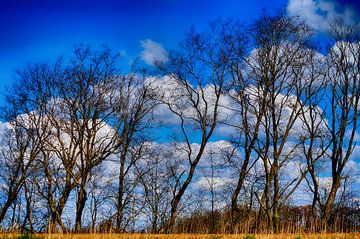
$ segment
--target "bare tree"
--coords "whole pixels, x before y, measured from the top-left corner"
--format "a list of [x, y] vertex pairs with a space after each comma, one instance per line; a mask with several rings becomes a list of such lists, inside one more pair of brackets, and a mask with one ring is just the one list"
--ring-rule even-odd
[[[65, 66], [60, 60], [53, 65], [41, 64], [31, 66], [23, 71], [21, 84], [25, 87], [28, 92], [20, 95], [23, 104], [28, 105], [32, 103], [32, 109], [28, 109], [24, 117], [36, 120], [37, 124], [33, 128], [40, 142], [38, 147], [32, 147], [38, 150], [40, 164], [37, 168], [41, 171], [35, 181], [40, 195], [47, 201], [50, 213], [49, 231], [54, 231], [57, 223], [63, 230], [67, 230], [61, 219], [63, 210], [72, 191], [78, 186], [78, 194], [76, 220], [75, 227], [78, 232], [81, 228], [81, 217], [87, 197], [86, 187], [90, 172], [104, 160], [113, 153], [115, 132], [111, 131], [106, 123], [112, 112], [108, 100], [112, 96], [108, 93], [112, 89], [109, 83], [113, 81], [114, 63], [114, 58], [107, 49], [97, 53], [92, 52], [87, 48], [81, 47], [75, 50], [74, 58]], [[38, 137], [43, 135], [47, 137]]]
[[19, 124], [18, 119], [16, 124], [13, 120], [7, 134], [2, 136], [5, 138], [2, 140], [6, 141], [6, 149], [2, 148], [2, 152], [0, 164], [1, 166], [1, 182], [4, 199], [0, 207], [0, 222], [2, 222], [9, 208], [16, 200], [20, 191], [23, 187], [27, 178], [32, 171], [33, 165], [39, 151], [37, 146], [33, 147], [37, 142], [36, 138], [33, 134], [32, 130], [26, 127], [25, 128]]
[[[314, 50], [307, 56], [309, 59], [309, 63], [305, 70], [306, 84], [304, 92], [305, 96], [301, 98], [303, 99], [301, 109], [302, 110], [301, 117], [304, 132], [301, 135], [301, 146], [304, 157], [306, 160], [308, 175], [310, 176], [305, 177], [308, 188], [312, 195], [312, 200], [311, 211], [313, 222], [316, 222], [318, 215], [317, 208], [321, 205], [319, 183], [319, 168], [321, 168], [324, 157], [327, 150], [330, 145], [329, 142], [329, 134], [326, 125], [324, 113], [325, 111], [319, 108], [319, 105], [322, 105], [325, 96], [326, 74], [324, 74], [326, 67], [326, 59], [316, 51]], [[312, 226], [318, 227], [316, 223]]]
[[[300, 116], [302, 112], [301, 102], [306, 83], [304, 79], [304, 70], [308, 64], [307, 57], [309, 53], [309, 43], [312, 36], [310, 29], [302, 23], [287, 17], [281, 13], [271, 17], [265, 13], [252, 27], [252, 36], [256, 50], [251, 57], [253, 75], [258, 78], [255, 92], [265, 101], [265, 110], [261, 124], [261, 133], [258, 137], [255, 147], [256, 152], [261, 158], [265, 176], [264, 191], [261, 197], [257, 194], [258, 199], [262, 209], [267, 217], [269, 230], [279, 233], [280, 219], [279, 211], [304, 178], [306, 174], [306, 168], [295, 162], [300, 159], [299, 152], [300, 141], [297, 133], [302, 130]], [[299, 165], [298, 174], [287, 180], [281, 179], [280, 176], [289, 163]], [[260, 100], [258, 108], [261, 109], [263, 102]]]
[[128, 175], [134, 173], [133, 166], [138, 159], [143, 156], [145, 148], [145, 143], [149, 138], [147, 132], [150, 127], [151, 129], [152, 113], [157, 104], [154, 97], [155, 88], [151, 79], [137, 73], [134, 68], [133, 72], [122, 77], [117, 77], [117, 81], [115, 87], [116, 96], [113, 105], [115, 116], [115, 124], [112, 125], [116, 130], [118, 135], [117, 144], [118, 159], [116, 160], [119, 164], [118, 185], [116, 204], [117, 211], [116, 216], [116, 228], [119, 232], [125, 230], [123, 219], [125, 206], [130, 202], [131, 193], [136, 187], [138, 180], [130, 182], [126, 182]]
[[149, 229], [151, 233], [158, 233], [161, 228], [166, 222], [169, 212], [171, 195], [169, 188], [171, 178], [167, 166], [169, 160], [166, 153], [164, 153], [165, 149], [156, 143], [149, 144], [148, 153], [140, 160], [136, 164], [136, 169], [140, 179], [140, 183], [144, 196], [145, 204], [143, 210], [143, 214], [150, 220], [150, 227]]
[[115, 70], [115, 62], [116, 58], [109, 49], [105, 49], [99, 52], [92, 52], [88, 47], [80, 47], [74, 50], [74, 56], [71, 60], [69, 65], [64, 67], [63, 78], [57, 82], [58, 92], [57, 98], [50, 103], [48, 108], [47, 115], [55, 133], [52, 142], [49, 142], [49, 146], [56, 153], [57, 157], [61, 160], [69, 180], [68, 193], [77, 186], [76, 218], [75, 219], [75, 231], [79, 232], [81, 228], [83, 210], [88, 197], [87, 192], [87, 187], [92, 170], [99, 165], [106, 159], [115, 152], [116, 146], [115, 139], [117, 134], [107, 124], [113, 117], [113, 111], [111, 101], [113, 94], [113, 85]]
[[[260, 87], [258, 89], [254, 88], [261, 85], [263, 79], [256, 74], [256, 65], [243, 53], [234, 58], [230, 65], [231, 76], [232, 80], [227, 95], [231, 98], [232, 102], [230, 110], [233, 112], [230, 117], [223, 122], [227, 125], [235, 129], [236, 133], [231, 136], [231, 142], [235, 147], [232, 155], [229, 155], [232, 159], [240, 162], [237, 182], [231, 196], [231, 230], [234, 231], [239, 218], [239, 213], [238, 202], [240, 193], [244, 186], [245, 180], [248, 174], [257, 161], [258, 157], [254, 148], [258, 138], [260, 127], [265, 113], [266, 105], [266, 101], [268, 92], [265, 88], [263, 92], [261, 92]], [[238, 46], [244, 48], [247, 46]]]
[[331, 31], [332, 40], [335, 42], [334, 46], [330, 49], [327, 57], [328, 61], [328, 91], [329, 101], [331, 108], [328, 113], [328, 126], [331, 136], [331, 150], [328, 154], [331, 164], [331, 172], [332, 182], [330, 191], [327, 196], [325, 204], [323, 208], [322, 220], [325, 225], [329, 222], [338, 190], [344, 178], [344, 168], [350, 157], [355, 146], [355, 136], [359, 127], [358, 122], [359, 112], [360, 86], [358, 78], [358, 66], [360, 61], [359, 26], [348, 26], [338, 21], [338, 23], [333, 24]]
[[34, 95], [32, 89], [39, 87], [46, 86], [44, 85], [40, 86], [38, 79], [43, 75], [48, 74], [48, 68], [44, 65], [39, 64], [34, 66], [28, 65], [24, 70], [18, 71], [18, 81], [6, 95], [6, 105], [3, 109], [3, 119], [7, 122], [4, 130], [4, 134], [2, 140], [1, 171], [2, 179], [3, 191], [6, 197], [4, 204], [0, 206], [0, 222], [3, 220], [9, 207], [14, 203], [18, 196], [19, 192], [23, 187], [27, 179], [33, 172], [38, 159], [41, 157], [41, 150], [43, 146], [43, 141], [47, 136], [47, 124], [42, 121], [41, 117], [44, 107], [44, 101], [46, 101], [46, 96], [40, 97], [39, 93]]
[[[233, 57], [238, 55], [242, 39], [239, 34], [239, 25], [231, 21], [218, 21], [210, 25], [210, 30], [201, 34], [192, 29], [187, 35], [185, 41], [180, 44], [181, 51], [170, 52], [168, 62], [162, 65], [161, 69], [167, 74], [171, 82], [167, 83], [172, 87], [175, 87], [176, 94], [165, 92], [162, 102], [167, 105], [169, 110], [176, 116], [179, 122], [181, 139], [185, 143], [180, 145], [182, 151], [186, 152], [187, 158], [188, 168], [177, 175], [177, 184], [174, 189], [174, 195], [171, 204], [171, 214], [168, 222], [163, 229], [166, 232], [171, 232], [175, 223], [178, 208], [182, 198], [193, 178], [197, 166], [203, 155], [205, 148], [215, 129], [217, 123], [219, 112], [219, 103], [225, 83], [229, 74], [229, 65]], [[190, 135], [196, 130], [198, 135], [199, 148], [195, 150]]]

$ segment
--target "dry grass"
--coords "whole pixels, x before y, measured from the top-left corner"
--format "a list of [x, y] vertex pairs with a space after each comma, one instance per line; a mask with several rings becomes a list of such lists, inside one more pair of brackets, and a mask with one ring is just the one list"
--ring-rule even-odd
[[[192, 234], [172, 234], [168, 235], [158, 234], [97, 234], [38, 234], [37, 236], [41, 238], [50, 239], [242, 239], [246, 236], [245, 234], [229, 235], [214, 235]], [[354, 233], [342, 234], [336, 233], [338, 234], [280, 234], [276, 235], [268, 234], [263, 234], [251, 235], [256, 239], [293, 239], [297, 238], [306, 239], [360, 239], [360, 233]], [[13, 234], [0, 234], [0, 238], [15, 238], [19, 235]]]

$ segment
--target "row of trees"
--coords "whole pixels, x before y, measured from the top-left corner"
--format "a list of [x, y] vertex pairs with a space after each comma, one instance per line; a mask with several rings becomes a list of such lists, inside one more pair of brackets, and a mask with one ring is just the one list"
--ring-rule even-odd
[[[353, 208], [357, 201], [351, 186], [356, 178], [351, 173], [350, 166], [357, 163], [352, 158], [357, 147], [360, 86], [358, 67], [360, 60], [360, 30], [358, 26], [334, 23], [329, 34], [329, 47], [324, 55], [314, 40], [313, 31], [301, 21], [281, 14], [269, 15], [265, 13], [249, 26], [233, 20], [216, 21], [203, 33], [191, 28], [177, 50], [169, 52], [165, 62], [157, 62], [157, 73], [149, 75], [134, 68], [129, 74], [121, 75], [117, 68], [117, 57], [108, 48], [95, 52], [86, 47], [78, 47], [70, 60], [60, 59], [53, 64], [30, 64], [21, 70], [12, 90], [6, 96], [6, 104], [2, 110], [3, 115], [0, 169], [0, 222], [4, 229], [28, 228], [32, 231], [114, 231], [187, 232], [191, 231], [218, 232], [280, 232], [286, 230], [337, 230], [356, 227], [356, 221], [339, 217], [345, 211], [353, 217], [360, 213]], [[291, 218], [291, 226], [281, 226], [281, 221]], [[308, 201], [296, 197], [307, 192]], [[299, 202], [310, 206], [299, 207]]]

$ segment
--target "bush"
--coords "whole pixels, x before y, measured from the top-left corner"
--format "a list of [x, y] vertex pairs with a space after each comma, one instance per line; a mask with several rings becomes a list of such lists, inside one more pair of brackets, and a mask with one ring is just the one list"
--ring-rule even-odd
[[40, 237], [29, 234], [24, 234], [22, 235], [17, 237], [16, 239], [43, 239], [43, 237]]
[[244, 239], [255, 239], [255, 237], [251, 235], [247, 235], [242, 238]]
[[303, 239], [303, 237], [299, 235], [297, 235], [297, 237], [296, 235], [294, 239]]
[[208, 239], [222, 239], [222, 237], [217, 235], [213, 236]]

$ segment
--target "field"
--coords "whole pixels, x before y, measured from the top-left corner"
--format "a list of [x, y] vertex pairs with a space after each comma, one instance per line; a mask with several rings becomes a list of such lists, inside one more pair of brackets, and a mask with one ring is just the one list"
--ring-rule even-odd
[[246, 234], [228, 235], [214, 235], [192, 234], [171, 234], [167, 235], [161, 234], [39, 234], [31, 237], [27, 237], [14, 234], [4, 234], [0, 235], [0, 238], [4, 238], [38, 239], [42, 238], [47, 239], [113, 239], [246, 239], [244, 238], [253, 239], [316, 239], [360, 239], [360, 233], [338, 233], [334, 234], [277, 234], [279, 235], [269, 234], [245, 235]]

